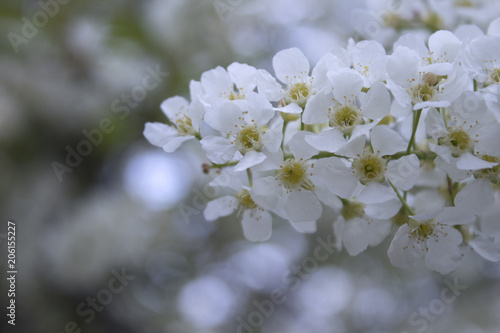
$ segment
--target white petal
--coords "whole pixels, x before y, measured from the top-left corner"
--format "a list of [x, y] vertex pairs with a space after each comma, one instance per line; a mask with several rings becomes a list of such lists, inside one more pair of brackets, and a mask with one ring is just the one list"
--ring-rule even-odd
[[494, 240], [490, 238], [485, 235], [477, 235], [474, 239], [469, 242], [470, 246], [481, 256], [486, 259], [493, 262], [500, 262], [500, 244], [494, 242]]
[[297, 48], [290, 48], [279, 52], [274, 56], [273, 61], [273, 67], [275, 71], [276, 77], [284, 83], [288, 83], [296, 78], [300, 78], [304, 79], [308, 76], [310, 68], [309, 62], [302, 52]]
[[315, 95], [311, 96], [308, 100], [303, 114], [302, 121], [306, 124], [320, 124], [328, 121], [328, 114], [329, 108], [331, 104], [331, 95], [324, 92], [320, 92]]
[[342, 146], [346, 144], [346, 141], [343, 134], [340, 130], [336, 128], [332, 128], [332, 129], [315, 134], [316, 133], [309, 134], [304, 137], [305, 141], [314, 148], [323, 151], [334, 153]]
[[342, 202], [337, 195], [336, 195], [328, 189], [326, 188], [325, 184], [319, 184], [315, 183], [314, 193], [315, 193], [322, 203], [326, 205], [335, 210], [339, 210], [343, 207]]
[[261, 152], [251, 151], [247, 153], [243, 156], [243, 157], [235, 167], [234, 170], [238, 172], [241, 171], [245, 171], [245, 170], [261, 163], [265, 160], [267, 156], [263, 153]]
[[437, 214], [434, 218], [437, 223], [439, 223], [451, 226], [453, 225], [468, 224], [475, 222], [476, 220], [474, 213], [467, 210], [466, 207], [462, 208], [463, 207], [448, 207], [444, 208], [441, 212]]
[[217, 136], [208, 136], [201, 140], [200, 142], [203, 148], [207, 155], [207, 158], [214, 163], [221, 164], [225, 163], [232, 160], [237, 151], [237, 147], [231, 144], [229, 139], [227, 139]]
[[346, 249], [351, 256], [357, 255], [365, 250], [369, 246], [373, 246], [377, 245], [385, 239], [391, 230], [391, 223], [386, 220], [371, 220], [369, 224], [367, 220], [361, 218], [355, 218], [347, 221], [344, 225], [343, 242]]
[[447, 131], [442, 115], [434, 108], [430, 108], [427, 115], [425, 119], [426, 127], [428, 135], [429, 135], [435, 140], [446, 135]]
[[489, 180], [485, 179], [475, 179], [470, 182], [456, 195], [455, 200], [455, 206], [473, 214], [475, 213], [479, 214], [493, 207], [494, 201], [494, 197], [495, 193], [491, 185]]
[[[414, 51], [406, 47], [397, 47], [393, 53], [389, 58], [387, 64], [387, 71], [388, 75], [395, 84], [405, 89], [410, 89], [410, 83], [413, 79], [418, 80], [420, 75], [419, 74], [419, 68], [420, 58], [418, 54]], [[404, 106], [402, 102], [400, 100], [400, 104]]]
[[488, 29], [488, 35], [500, 35], [500, 18], [497, 18], [491, 22]]
[[[450, 158], [448, 162], [440, 155], [434, 160], [437, 167], [446, 172], [447, 175], [455, 182], [460, 182], [466, 179], [471, 177], [470, 171], [458, 169], [455, 164], [454, 158]], [[431, 144], [428, 145], [431, 147]], [[430, 149], [435, 151], [432, 148]]]
[[264, 241], [269, 239], [271, 235], [272, 231], [272, 217], [270, 213], [266, 211], [262, 211], [258, 210], [246, 210], [243, 214], [242, 223], [243, 231], [245, 238], [251, 241]]
[[344, 218], [341, 215], [334, 221], [333, 228], [335, 240], [335, 248], [339, 251], [341, 251], [342, 247], [342, 240], [343, 230], [346, 222]]
[[371, 142], [373, 149], [375, 153], [381, 156], [390, 155], [406, 150], [408, 145], [406, 141], [402, 138], [400, 134], [385, 125], [379, 125], [374, 127], [371, 131]]
[[178, 149], [182, 144], [183, 143], [196, 137], [189, 135], [188, 136], [184, 136], [174, 137], [172, 138], [162, 146], [163, 150], [168, 153], [171, 153]]
[[343, 104], [354, 104], [356, 100], [361, 94], [361, 90], [363, 87], [363, 81], [361, 78], [360, 74], [352, 70], [348, 71], [331, 71], [327, 74], [330, 81], [332, 85], [333, 90], [332, 91], [336, 100]]
[[278, 184], [274, 177], [267, 177], [263, 178], [258, 178], [254, 180], [253, 186], [249, 191], [252, 198], [256, 204], [263, 208], [267, 210], [273, 210], [276, 206], [277, 202], [281, 195], [281, 189]]
[[221, 217], [230, 215], [237, 208], [239, 204], [237, 199], [233, 196], [225, 196], [220, 198], [219, 198], [209, 202], [208, 203], [204, 211], [204, 216], [206, 220], [211, 221], [215, 220]]
[[456, 229], [449, 227], [444, 227], [442, 230], [443, 234], [439, 234], [438, 238], [430, 236], [427, 242], [428, 251], [426, 257], [426, 264], [428, 268], [443, 274], [447, 274], [458, 268], [462, 257], [459, 246], [461, 245], [463, 239], [461, 233]]
[[407, 191], [413, 188], [419, 175], [420, 163], [418, 157], [414, 154], [405, 156], [397, 160], [389, 161], [387, 168], [386, 175], [396, 188], [401, 189], [399, 190]]
[[295, 222], [301, 222], [314, 221], [320, 218], [322, 214], [322, 207], [320, 202], [314, 193], [306, 190], [300, 191], [293, 191], [289, 196], [286, 202], [285, 207], [287, 215], [289, 220]]
[[235, 62], [228, 66], [227, 70], [229, 75], [234, 83], [235, 83], [237, 88], [242, 88], [243, 92], [246, 93], [253, 90], [256, 86], [256, 77], [257, 71], [255, 67]]
[[217, 68], [204, 72], [201, 77], [201, 83], [206, 93], [212, 98], [216, 98], [225, 97], [220, 94], [227, 94], [233, 91], [233, 82], [230, 77], [226, 70], [219, 65]]
[[248, 92], [246, 96], [248, 103], [248, 115], [249, 119], [246, 121], [249, 123], [254, 123], [260, 127], [265, 125], [272, 119], [275, 114], [275, 112], [270, 102], [263, 96], [253, 92]]
[[246, 124], [243, 119], [243, 112], [240, 107], [236, 103], [230, 102], [225, 102], [223, 103], [214, 105], [210, 108], [206, 112], [204, 120], [213, 128], [224, 133], [228, 133], [235, 130], [238, 127], [242, 127]]
[[197, 98], [195, 98], [189, 106], [189, 114], [192, 124], [193, 128], [198, 131], [199, 131], [200, 125], [199, 125], [204, 116], [206, 110], [204, 104]]
[[316, 221], [297, 222], [291, 221], [290, 222], [291, 224], [294, 229], [299, 232], [304, 233], [315, 233], [317, 230]]
[[184, 97], [174, 96], [162, 102], [161, 108], [164, 113], [169, 119], [170, 121], [175, 122], [175, 121], [188, 113], [189, 105], [188, 101]]
[[484, 34], [482, 30], [477, 25], [471, 24], [461, 24], [454, 32], [454, 33], [459, 39], [459, 40], [467, 42], [472, 40], [476, 38], [476, 37], [483, 36]]
[[457, 168], [463, 170], [478, 170], [482, 169], [491, 168], [497, 165], [498, 165], [498, 163], [490, 162], [488, 162], [473, 155], [469, 152], [467, 152], [463, 154], [457, 159]]
[[277, 118], [273, 119], [269, 125], [269, 129], [262, 137], [262, 142], [269, 151], [274, 153], [278, 151], [280, 148], [283, 136], [283, 131], [282, 133], [283, 125], [284, 121], [282, 117]]
[[313, 88], [318, 91], [325, 87], [329, 87], [330, 84], [327, 77], [327, 71], [343, 66], [342, 61], [331, 53], [327, 53], [320, 59], [314, 68], [312, 72], [312, 76], [314, 80], [313, 83]]
[[389, 114], [391, 104], [390, 95], [383, 83], [377, 82], [372, 85], [372, 86], [366, 95], [362, 104], [362, 110], [363, 116], [370, 119], [374, 119], [381, 118]]
[[426, 46], [424, 41], [419, 35], [411, 33], [404, 35], [397, 40], [394, 44], [394, 49], [398, 48], [399, 47], [406, 47], [412, 50], [416, 51], [421, 58], [427, 57], [429, 53], [429, 51]]
[[356, 188], [358, 183], [357, 179], [350, 168], [348, 168], [339, 158], [333, 157], [328, 158], [323, 158], [315, 161], [314, 166], [312, 169], [314, 175], [310, 177], [314, 184], [320, 184], [325, 187], [326, 187], [335, 194], [343, 198], [347, 198], [351, 196]]
[[366, 140], [366, 136], [364, 135], [359, 135], [361, 136], [354, 137], [336, 151], [337, 155], [355, 158], [362, 154], [365, 146]]
[[435, 59], [441, 62], [454, 62], [459, 51], [463, 43], [450, 31], [441, 30], [432, 34], [429, 38], [428, 45], [429, 43], [429, 50], [433, 53], [432, 56]]
[[283, 88], [270, 73], [264, 70], [258, 70], [256, 78], [257, 82], [258, 93], [263, 95], [270, 101], [278, 101], [284, 97]]
[[402, 206], [401, 200], [394, 199], [386, 202], [366, 205], [364, 209], [366, 215], [376, 219], [389, 219], [395, 216], [399, 211]]
[[173, 138], [178, 136], [178, 131], [175, 129], [165, 124], [159, 123], [146, 123], [145, 128], [143, 134], [148, 141], [152, 144], [159, 147], [163, 147], [167, 142]]
[[295, 103], [291, 103], [283, 107], [281, 107], [275, 108], [275, 111], [278, 111], [290, 114], [299, 114], [303, 112], [302, 108]]
[[391, 200], [397, 199], [397, 196], [393, 190], [387, 186], [381, 184], [377, 182], [373, 182], [366, 185], [361, 192], [357, 199], [361, 202], [367, 204], [373, 204], [385, 202]]
[[410, 227], [406, 224], [399, 228], [394, 237], [392, 241], [388, 250], [388, 256], [392, 265], [396, 267], [403, 268], [409, 268], [414, 267], [419, 260], [423, 257], [424, 251], [423, 253], [422, 243], [417, 243], [414, 237], [409, 237], [410, 233]]
[[289, 144], [289, 148], [295, 159], [302, 159], [306, 160], [320, 152], [307, 143], [304, 138], [309, 132], [304, 131], [300, 131], [295, 134], [290, 140], [288, 144]]

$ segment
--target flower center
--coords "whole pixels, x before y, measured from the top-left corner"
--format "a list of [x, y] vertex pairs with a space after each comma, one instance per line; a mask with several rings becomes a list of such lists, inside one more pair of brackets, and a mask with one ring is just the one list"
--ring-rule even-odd
[[185, 115], [183, 117], [176, 120], [175, 122], [178, 132], [180, 136], [195, 135], [196, 135], [197, 131], [193, 128], [191, 118]]
[[254, 209], [258, 207], [251, 197], [251, 196], [248, 190], [245, 189], [236, 194], [236, 198], [241, 206], [245, 209]]
[[500, 68], [494, 68], [494, 69], [489, 71], [489, 76], [485, 83], [485, 87], [486, 86], [493, 84], [497, 84], [500, 83]]
[[362, 122], [362, 118], [361, 114], [356, 106], [352, 105], [344, 105], [329, 114], [329, 126], [336, 127], [342, 130], [345, 134], [349, 134], [355, 126]]
[[436, 235], [436, 233], [434, 229], [434, 219], [432, 219], [421, 222], [418, 221], [410, 218], [408, 224], [410, 227], [411, 231], [411, 235], [415, 236], [420, 242], [424, 239], [428, 239], [431, 235]]
[[359, 180], [363, 185], [365, 185], [370, 182], [382, 182], [385, 178], [386, 164], [386, 160], [376, 154], [370, 153], [365, 152], [363, 156], [354, 160], [352, 165]]
[[365, 213], [364, 210], [365, 205], [359, 202], [355, 201], [351, 201], [345, 200], [343, 203], [343, 207], [341, 212], [346, 221], [358, 217], [360, 218], [364, 216]]
[[256, 125], [251, 126], [247, 126], [242, 129], [236, 136], [236, 144], [239, 150], [243, 155], [250, 151], [259, 151], [264, 146], [261, 142], [261, 132]]
[[431, 101], [435, 95], [437, 91], [437, 84], [439, 81], [439, 77], [433, 73], [425, 73], [422, 77], [422, 81], [413, 91], [413, 101], [416, 103], [420, 102]]
[[307, 100], [311, 93], [310, 88], [308, 84], [301, 82], [303, 83], [297, 83], [289, 87], [286, 99], [288, 103], [290, 103], [294, 102], [304, 109], [306, 104]]
[[469, 151], [473, 149], [473, 141], [470, 137], [468, 133], [461, 127], [456, 127], [448, 130], [448, 134], [444, 137], [439, 139], [437, 143], [445, 145], [451, 148], [453, 157], [457, 157], [463, 153]]
[[228, 97], [228, 99], [232, 101], [234, 100], [241, 99], [245, 99], [245, 94], [235, 93], [236, 92], [231, 92]]
[[312, 182], [308, 177], [307, 170], [307, 166], [302, 162], [294, 159], [290, 159], [285, 162], [285, 164], [280, 166], [280, 170], [277, 171], [277, 175], [276, 179], [287, 189], [298, 189], [302, 188], [307, 190], [311, 190], [314, 188], [314, 184]]
[[500, 173], [500, 157], [496, 157], [488, 155], [484, 155], [480, 158], [488, 162], [498, 163], [497, 164], [497, 165], [490, 168], [481, 169], [474, 172], [474, 175], [476, 178], [489, 177], [491, 181], [495, 183], [498, 182], [498, 176]]

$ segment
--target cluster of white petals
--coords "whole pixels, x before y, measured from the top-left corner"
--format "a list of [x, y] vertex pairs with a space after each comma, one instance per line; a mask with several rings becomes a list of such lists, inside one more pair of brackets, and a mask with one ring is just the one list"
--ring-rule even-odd
[[348, 42], [347, 48], [338, 47], [323, 56], [313, 68], [300, 49], [292, 48], [278, 52], [273, 59], [273, 73], [244, 64], [233, 63], [226, 69], [218, 67], [204, 73], [199, 80], [190, 83], [190, 101], [178, 96], [167, 99], [161, 106], [169, 124], [147, 123], [143, 134], [153, 144], [171, 153], [188, 140], [197, 140], [206, 154], [205, 173], [216, 175], [209, 185], [226, 187], [227, 194], [208, 203], [204, 213], [208, 221], [233, 214], [241, 220], [245, 237], [253, 241], [265, 241], [271, 236], [273, 216], [285, 219], [299, 232], [312, 233], [325, 208], [334, 211], [333, 229], [338, 248], [354, 256], [392, 236], [388, 256], [394, 267], [409, 268], [424, 258], [427, 268], [446, 274], [458, 268], [465, 249], [470, 247], [488, 260], [500, 261], [500, 236], [486, 233], [496, 221], [483, 216], [498, 203], [500, 164], [500, 18], [492, 22], [486, 34], [474, 25], [463, 25], [454, 32], [439, 29], [425, 40], [418, 34], [404, 34], [394, 44], [390, 53], [377, 41]]

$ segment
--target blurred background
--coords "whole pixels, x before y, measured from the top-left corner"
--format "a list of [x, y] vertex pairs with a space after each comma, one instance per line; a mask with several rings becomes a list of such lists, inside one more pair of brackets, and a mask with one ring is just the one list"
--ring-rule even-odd
[[[325, 213], [315, 234], [299, 234], [283, 221], [275, 220], [272, 239], [264, 243], [251, 243], [243, 238], [240, 222], [232, 216], [212, 224], [203, 220], [203, 205], [215, 196], [200, 166], [204, 162], [196, 147], [187, 145], [172, 155], [147, 143], [142, 134], [146, 122], [166, 120], [159, 106], [164, 99], [177, 95], [189, 97], [189, 80], [198, 80], [203, 72], [220, 65], [224, 67], [235, 61], [270, 70], [272, 57], [279, 50], [294, 46], [301, 48], [313, 64], [333, 46], [345, 46], [348, 38], [377, 40], [389, 47], [405, 31], [412, 30], [425, 36], [439, 29], [453, 29], [462, 23], [474, 23], [484, 30], [493, 18], [500, 16], [498, 1], [417, 1], [181, 0], [84, 0], [1, 0], [0, 5], [0, 185], [1, 249], [1, 332], [286, 332], [498, 332], [500, 327], [500, 265], [486, 262], [467, 250], [462, 267], [451, 276], [441, 276], [421, 267], [406, 271], [394, 269], [387, 260], [388, 241], [354, 258], [325, 246], [332, 238], [333, 211]], [[7, 324], [6, 236], [8, 220], [16, 222], [17, 242], [16, 327]], [[454, 300], [442, 302], [443, 292]], [[319, 246], [323, 259], [316, 261]]]

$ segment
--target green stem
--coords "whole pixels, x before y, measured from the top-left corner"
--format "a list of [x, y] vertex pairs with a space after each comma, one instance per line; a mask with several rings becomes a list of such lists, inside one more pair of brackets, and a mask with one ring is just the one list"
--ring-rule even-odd
[[284, 160], [285, 158], [284, 144], [286, 128], [288, 124], [288, 121], [285, 120], [283, 125], [282, 132], [282, 138], [281, 145], [280, 145], [283, 155]]
[[247, 171], [247, 174], [250, 188], [251, 187], [253, 187], [253, 180], [251, 168], [250, 170], [249, 168], [245, 171]]
[[210, 166], [210, 168], [222, 168], [236, 165], [237, 164], [239, 163], [235, 161], [232, 162], [228, 162], [223, 164], [218, 164], [212, 163]]
[[448, 191], [450, 195], [450, 198], [452, 206], [455, 206], [455, 202], [454, 201], [455, 197], [454, 190], [454, 184], [452, 180], [448, 175], [447, 177]]
[[391, 181], [388, 180], [389, 183], [397, 195], [397, 196], [403, 205], [404, 209], [405, 208], [409, 215], [414, 215], [416, 214], [414, 210], [408, 205], [406, 201], [400, 193], [398, 189], [393, 185]]
[[415, 112], [414, 110], [414, 114], [413, 125], [412, 133], [409, 144], [407, 150], [407, 154], [410, 154], [412, 147], [415, 149], [416, 149], [415, 137], [422, 111], [422, 109], [420, 109]]
[[478, 85], [476, 80], [474, 78], [473, 83], [474, 91], [477, 92], [478, 90]]
[[349, 157], [344, 156], [335, 154], [333, 153], [325, 152], [321, 152], [316, 155], [312, 156], [311, 159], [318, 159], [330, 157], [336, 157], [340, 158], [349, 159]]

